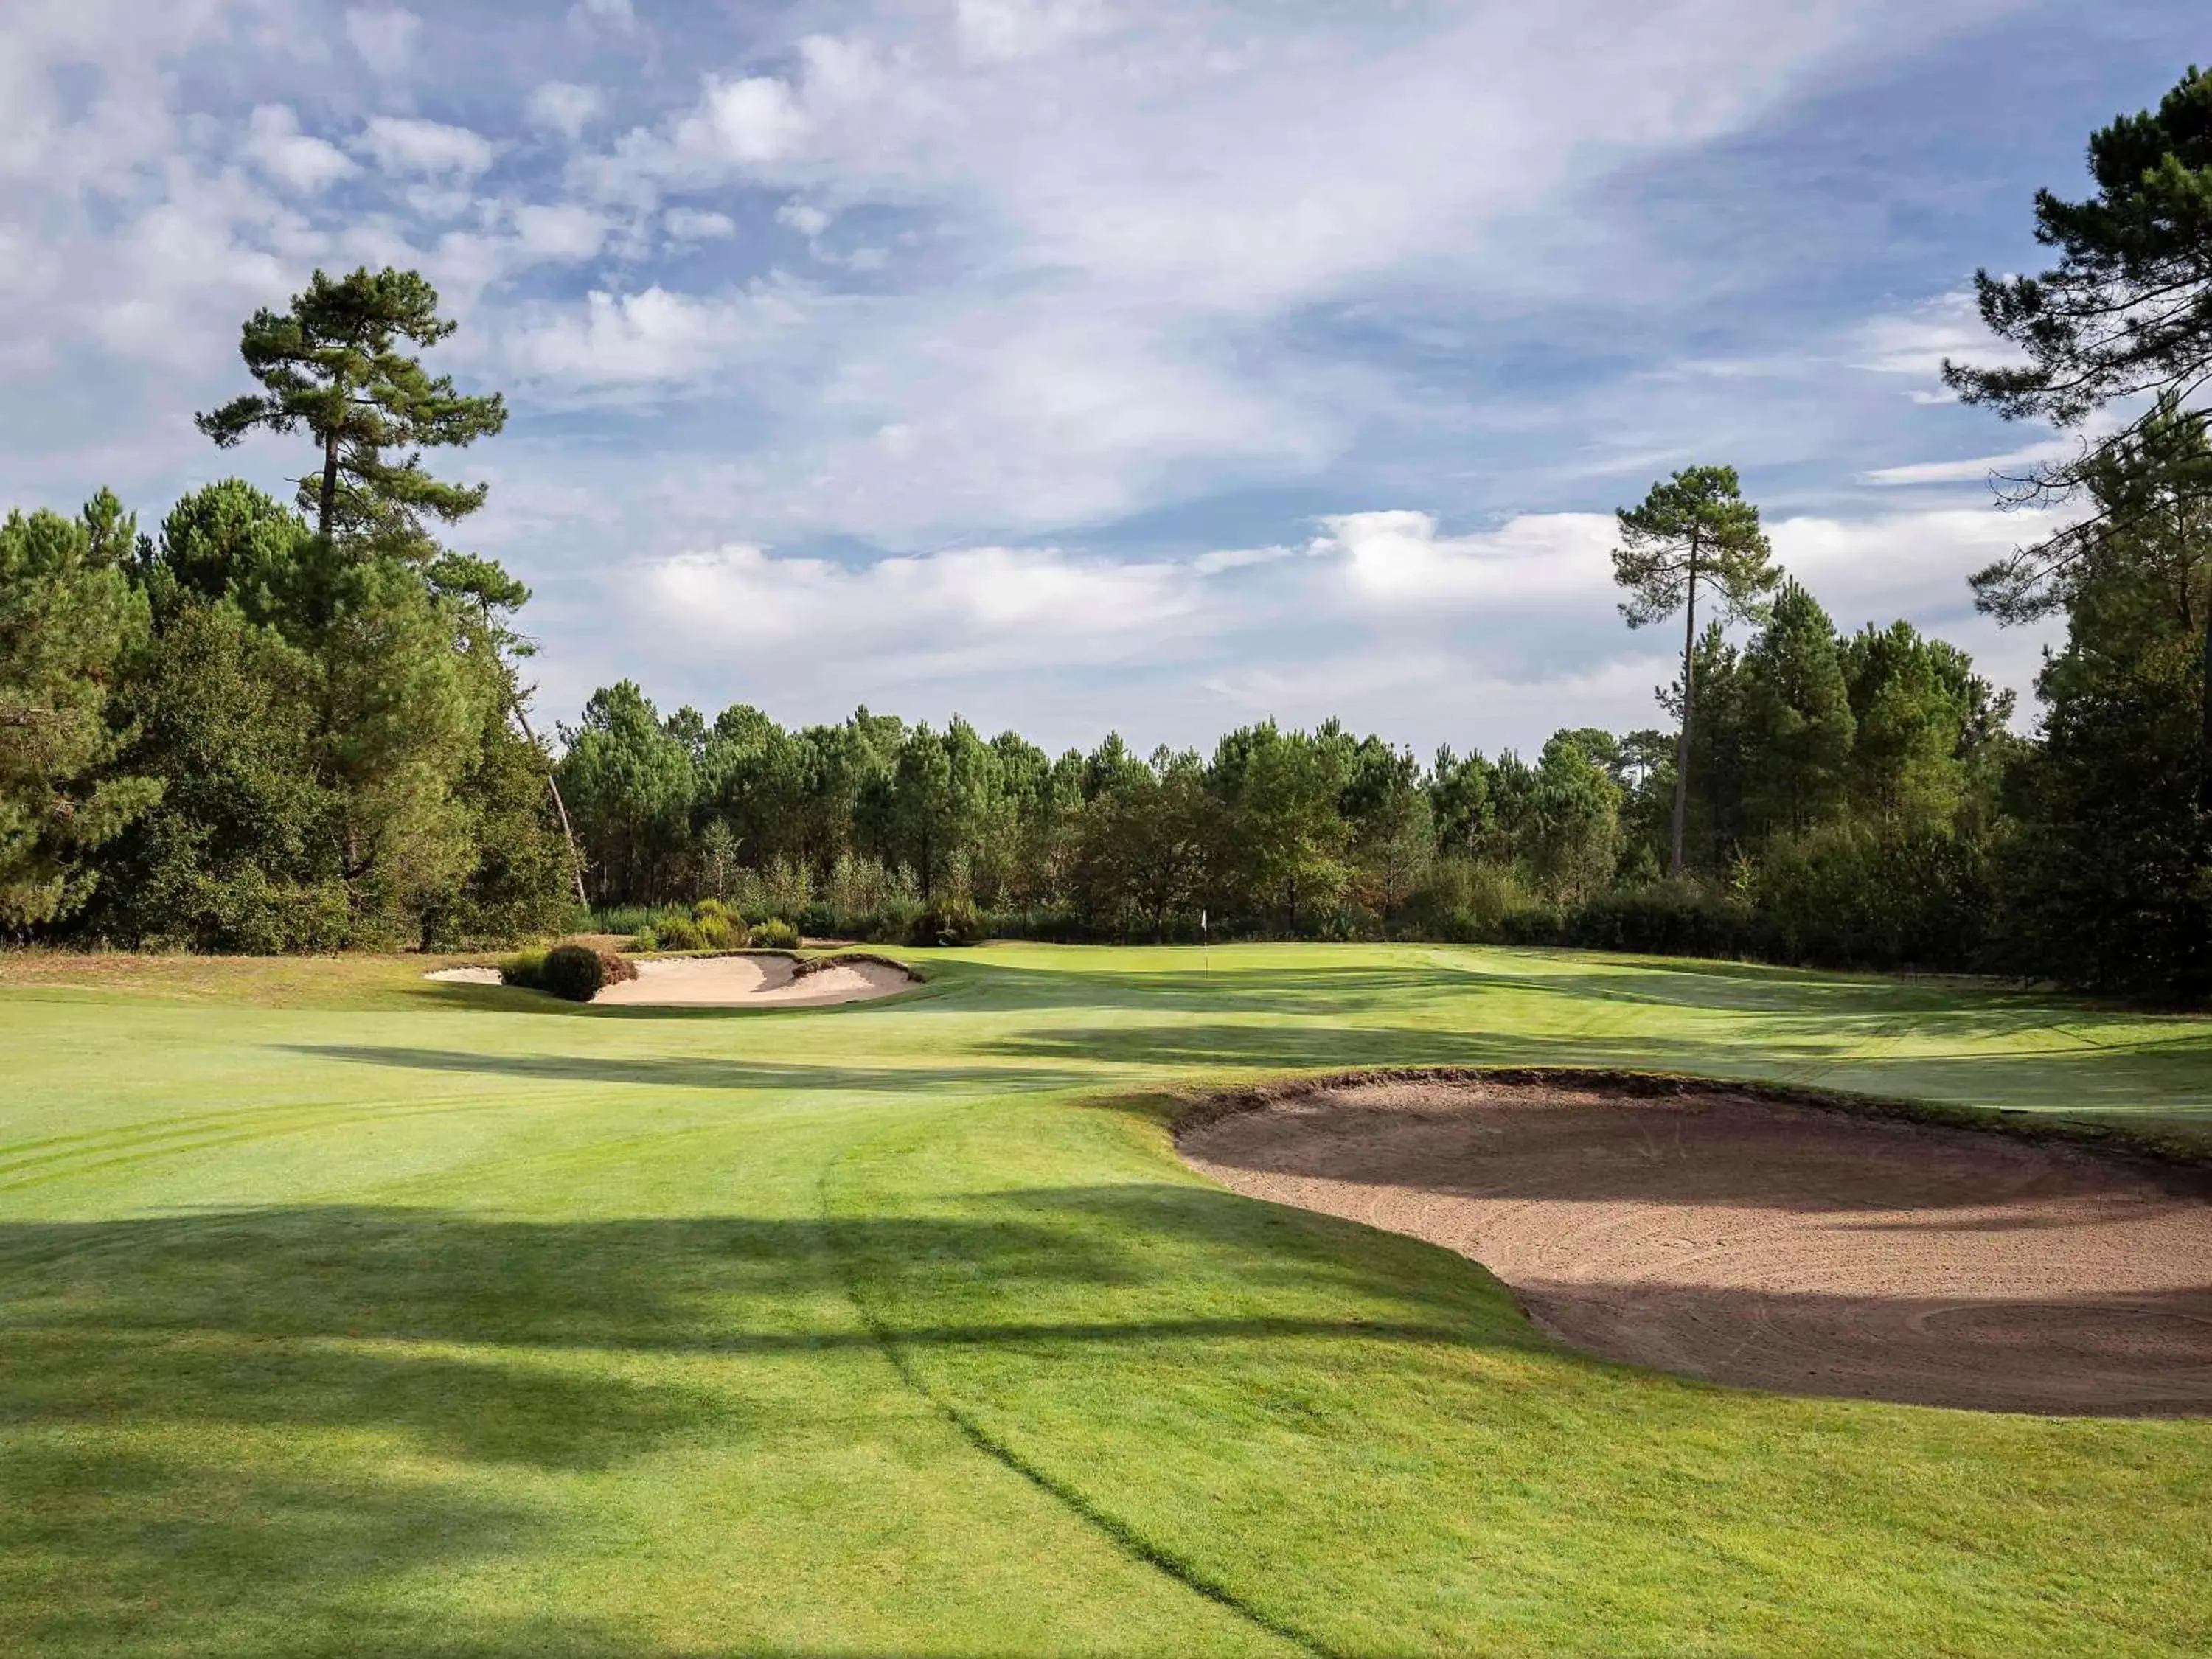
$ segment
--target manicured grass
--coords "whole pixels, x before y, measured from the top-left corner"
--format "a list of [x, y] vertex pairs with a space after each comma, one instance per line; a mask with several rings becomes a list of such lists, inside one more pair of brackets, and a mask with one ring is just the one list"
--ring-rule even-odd
[[1013, 947], [932, 954], [932, 982], [884, 1005], [739, 1014], [573, 1009], [505, 988], [424, 985], [419, 963], [232, 963], [0, 957], [0, 1653], [188, 1654], [2195, 1654], [2212, 1650], [2212, 1423], [2036, 1419], [1745, 1394], [1583, 1360], [1538, 1339], [1479, 1268], [1410, 1241], [1234, 1197], [1186, 1172], [1166, 1143], [1173, 1090], [1297, 1067], [1512, 1062], [1677, 1069], [2155, 1125], [2212, 1126], [2212, 1025], [1952, 986], [1545, 953], [1392, 946], [1107, 951]]

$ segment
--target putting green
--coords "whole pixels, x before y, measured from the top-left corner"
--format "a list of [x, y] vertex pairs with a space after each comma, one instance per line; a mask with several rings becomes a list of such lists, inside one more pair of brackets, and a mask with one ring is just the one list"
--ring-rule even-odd
[[1947, 985], [1542, 953], [1392, 946], [1110, 951], [1012, 946], [931, 955], [932, 983], [886, 1002], [818, 1011], [575, 1010], [496, 988], [424, 984], [419, 962], [149, 963], [0, 958], [0, 1644], [7, 1654], [956, 1655], [1069, 1653], [2185, 1654], [2212, 1650], [2212, 1422], [2045, 1419], [1749, 1394], [1596, 1363], [1543, 1342], [1480, 1268], [1411, 1240], [1238, 1198], [1200, 1181], [1168, 1149], [1161, 1085], [1298, 1067], [1513, 1061], [1675, 1068], [2154, 1123], [2212, 1125], [2212, 1022], [2130, 1015]]

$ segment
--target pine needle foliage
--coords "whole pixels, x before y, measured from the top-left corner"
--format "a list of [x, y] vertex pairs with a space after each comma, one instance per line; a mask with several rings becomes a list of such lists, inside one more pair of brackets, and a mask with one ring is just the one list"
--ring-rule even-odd
[[231, 448], [253, 430], [307, 431], [320, 450], [321, 466], [298, 479], [300, 507], [325, 539], [352, 535], [421, 535], [423, 516], [453, 523], [481, 507], [488, 487], [442, 482], [423, 470], [419, 451], [429, 447], [464, 447], [503, 428], [507, 411], [500, 395], [467, 396], [456, 392], [450, 376], [432, 376], [402, 343], [424, 349], [448, 337], [457, 325], [439, 316], [436, 289], [416, 271], [362, 269], [337, 280], [319, 270], [286, 312], [261, 309], [244, 325], [240, 348], [249, 372], [263, 388], [196, 417], [198, 425], [221, 447]]

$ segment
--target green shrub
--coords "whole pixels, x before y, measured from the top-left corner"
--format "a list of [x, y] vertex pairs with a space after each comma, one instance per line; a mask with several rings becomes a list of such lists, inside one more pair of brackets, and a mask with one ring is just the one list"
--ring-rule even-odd
[[972, 943], [982, 935], [981, 921], [972, 901], [956, 897], [936, 900], [921, 912], [912, 923], [908, 938], [916, 945], [958, 945]]
[[657, 927], [658, 948], [669, 951], [690, 951], [702, 948], [704, 942], [701, 929], [694, 923], [679, 916], [663, 921]]
[[587, 1003], [608, 981], [608, 969], [601, 952], [590, 947], [578, 945], [562, 945], [545, 953], [540, 972], [540, 988], [567, 1000]]
[[755, 948], [777, 950], [796, 950], [800, 943], [800, 935], [797, 927], [788, 921], [778, 918], [763, 921], [751, 931], [751, 943]]
[[633, 938], [631, 948], [639, 951], [648, 952], [659, 950], [660, 946], [658, 930], [651, 926], [646, 926], [637, 930]]
[[747, 945], [748, 931], [741, 920], [725, 914], [701, 915], [694, 924], [702, 945], [714, 950], [740, 950]]
[[502, 983], [507, 986], [535, 989], [543, 989], [543, 970], [547, 953], [542, 950], [531, 949], [520, 951], [503, 960], [498, 966]]
[[702, 924], [716, 920], [726, 923], [737, 919], [728, 906], [720, 899], [710, 896], [699, 901], [692, 907], [692, 917], [694, 921]]
[[1994, 903], [1983, 849], [1964, 838], [1940, 830], [1886, 834], [1838, 824], [1792, 837], [1778, 837], [1767, 850], [1751, 895], [1772, 951], [1785, 960], [1865, 968], [1954, 968], [1973, 964], [1982, 951], [1985, 920]]
[[628, 904], [597, 908], [591, 913], [590, 926], [579, 927], [574, 931], [631, 937], [647, 928], [657, 928], [672, 916], [690, 919], [690, 906], [659, 904]]
[[1745, 899], [1686, 877], [1613, 889], [1594, 896], [1568, 920], [1564, 935], [1568, 943], [1586, 947], [1677, 956], [1725, 957], [1757, 954], [1760, 945], [1759, 921]]

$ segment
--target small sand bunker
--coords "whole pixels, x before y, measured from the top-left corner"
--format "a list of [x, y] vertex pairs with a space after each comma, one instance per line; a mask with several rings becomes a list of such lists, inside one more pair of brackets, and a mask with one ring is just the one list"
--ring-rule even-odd
[[477, 966], [448, 967], [431, 971], [423, 975], [426, 979], [440, 982], [498, 985], [503, 982], [500, 970], [496, 967]]
[[2118, 1415], [2212, 1413], [2212, 1207], [2199, 1193], [2111, 1160], [1991, 1134], [1866, 1119], [1714, 1091], [1646, 1098], [1565, 1083], [1401, 1082], [1355, 1084], [1288, 1098], [1194, 1129], [1181, 1143], [1189, 1162], [1237, 1190], [1427, 1239], [1477, 1260], [1510, 1285], [1536, 1324], [1561, 1340], [1601, 1356], [1736, 1384], [1781, 1390], [1996, 1410]]
[[776, 955], [640, 959], [637, 979], [606, 987], [592, 1000], [595, 1005], [756, 1006], [826, 1006], [881, 997], [909, 988], [916, 982], [912, 975], [892, 963], [871, 960], [840, 961], [800, 975], [794, 960]]

